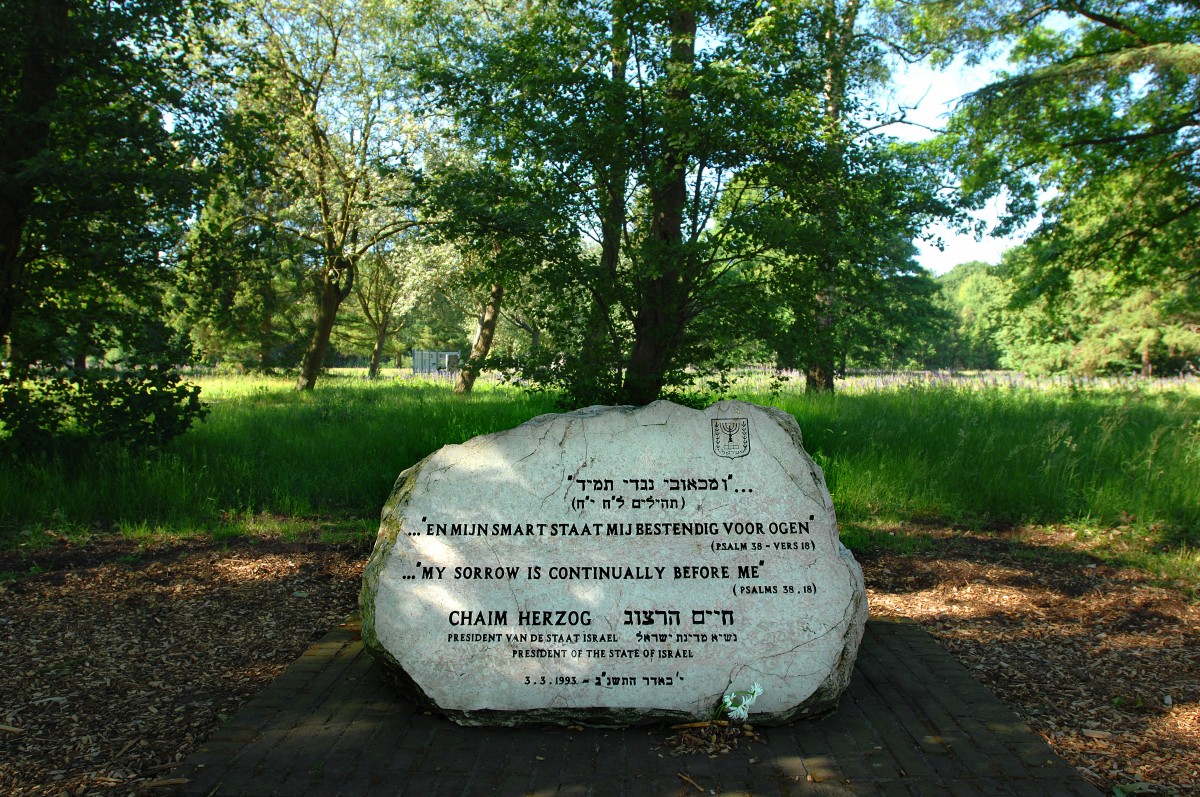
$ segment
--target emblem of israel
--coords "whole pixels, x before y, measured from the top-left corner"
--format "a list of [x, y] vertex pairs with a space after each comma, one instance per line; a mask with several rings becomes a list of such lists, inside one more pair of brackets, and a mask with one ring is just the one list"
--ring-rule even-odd
[[712, 429], [713, 449], [718, 456], [729, 458], [739, 458], [747, 455], [750, 450], [749, 423], [748, 418], [728, 418], [711, 420]]

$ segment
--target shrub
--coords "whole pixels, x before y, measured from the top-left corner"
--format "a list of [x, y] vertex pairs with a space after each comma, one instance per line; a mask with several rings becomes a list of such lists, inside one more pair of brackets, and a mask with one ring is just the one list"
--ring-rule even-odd
[[208, 412], [199, 398], [200, 387], [184, 382], [178, 373], [166, 369], [144, 368], [133, 371], [72, 374], [33, 372], [19, 376], [0, 372], [0, 448], [9, 455], [24, 458], [38, 451], [53, 451], [69, 444], [109, 443], [137, 451], [159, 448], [185, 432]]

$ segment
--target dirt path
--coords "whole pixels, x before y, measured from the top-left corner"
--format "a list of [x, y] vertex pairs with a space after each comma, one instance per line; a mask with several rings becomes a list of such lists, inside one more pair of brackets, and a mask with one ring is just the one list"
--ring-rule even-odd
[[[0, 792], [15, 795], [151, 793], [203, 738], [354, 607], [367, 548], [254, 540], [162, 543], [149, 548], [122, 539], [22, 555], [0, 553], [0, 572], [40, 571], [0, 585]], [[924, 626], [1091, 781], [1112, 794], [1112, 786], [1145, 781], [1138, 794], [1200, 794], [1200, 609], [1178, 592], [1154, 586], [1138, 572], [1048, 560], [1035, 537], [1018, 544], [944, 532], [945, 548], [936, 555], [900, 556], [891, 553], [862, 556], [874, 615], [909, 618]]]

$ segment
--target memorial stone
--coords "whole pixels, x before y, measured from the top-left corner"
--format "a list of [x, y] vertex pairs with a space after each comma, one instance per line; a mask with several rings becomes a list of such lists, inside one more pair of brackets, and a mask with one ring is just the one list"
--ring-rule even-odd
[[465, 725], [543, 723], [616, 725], [713, 718], [724, 694], [759, 687], [762, 692], [750, 709], [750, 722], [779, 723], [832, 710], [848, 682], [868, 613], [861, 568], [839, 541], [834, 510], [821, 470], [804, 451], [797, 421], [778, 409], [727, 400], [700, 411], [662, 401], [643, 407], [597, 407], [535, 418], [516, 428], [443, 448], [401, 474], [386, 506], [360, 598], [364, 644], [418, 701]]

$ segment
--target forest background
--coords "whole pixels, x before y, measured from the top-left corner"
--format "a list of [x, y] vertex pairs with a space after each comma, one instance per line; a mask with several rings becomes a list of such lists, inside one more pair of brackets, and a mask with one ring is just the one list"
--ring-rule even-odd
[[[555, 397], [559, 406], [675, 399], [695, 404], [727, 391], [737, 368], [757, 365], [800, 376], [809, 391], [832, 392], [837, 378], [860, 369], [1012, 370], [1033, 373], [1180, 375], [1194, 374], [1200, 350], [1197, 249], [1200, 19], [1191, 5], [1170, 3], [805, 1], [695, 0], [493, 3], [486, 0], [276, 0], [98, 3], [12, 0], [3, 14], [0, 152], [0, 444], [19, 458], [54, 456], [94, 440], [140, 449], [162, 448], [206, 413], [198, 387], [182, 380], [181, 368], [291, 374], [299, 391], [311, 390], [329, 367], [360, 364], [372, 378], [415, 348], [464, 352], [455, 390], [467, 394], [485, 368]], [[886, 134], [907, 120], [891, 78], [902, 64], [982, 63], [1000, 54], [1009, 64], [988, 86], [962, 98], [942, 131], [918, 144]], [[934, 222], [1001, 237], [1031, 223], [1035, 231], [997, 264], [964, 263], [938, 278], [916, 265], [914, 244]], [[1000, 212], [991, 230], [976, 212], [999, 201]]]

